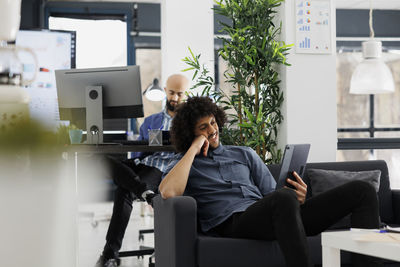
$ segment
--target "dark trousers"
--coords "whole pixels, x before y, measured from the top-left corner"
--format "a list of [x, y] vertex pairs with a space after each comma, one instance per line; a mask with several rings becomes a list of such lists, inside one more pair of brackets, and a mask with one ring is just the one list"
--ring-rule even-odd
[[118, 258], [118, 253], [121, 247], [123, 238], [129, 221], [132, 210], [132, 203], [136, 198], [140, 198], [142, 193], [146, 190], [150, 190], [157, 192], [159, 184], [161, 180], [162, 172], [156, 168], [147, 166], [142, 164], [136, 165], [133, 159], [130, 159], [122, 161], [112, 157], [107, 157], [107, 163], [111, 172], [110, 174], [117, 186], [114, 197], [113, 211], [106, 237], [106, 244], [103, 251], [103, 256], [106, 258]]
[[[267, 240], [277, 240], [285, 258], [287, 266], [292, 267], [296, 266], [300, 267], [313, 266], [309, 254], [306, 236], [317, 235], [347, 215], [351, 214], [351, 227], [364, 228], [379, 228], [379, 220], [378, 200], [374, 188], [366, 182], [358, 181], [353, 181], [309, 199], [301, 206], [293, 190], [284, 188], [267, 195], [249, 207], [243, 212], [233, 214], [230, 218], [213, 229], [221, 235], [227, 237]], [[370, 257], [354, 254], [353, 259], [354, 266], [380, 266], [377, 259]]]

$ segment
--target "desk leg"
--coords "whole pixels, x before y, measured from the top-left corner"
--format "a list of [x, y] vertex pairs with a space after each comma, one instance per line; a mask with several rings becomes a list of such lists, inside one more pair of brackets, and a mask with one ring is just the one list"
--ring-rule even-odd
[[76, 202], [78, 208], [78, 154], [76, 151], [74, 154], [74, 172], [75, 186]]
[[336, 248], [329, 247], [323, 246], [322, 249], [322, 256], [323, 262], [322, 266], [325, 267], [340, 267], [340, 250]]
[[75, 198], [75, 212], [76, 210], [75, 217], [75, 223], [76, 227], [75, 236], [75, 246], [76, 258], [75, 256], [76, 262], [75, 260], [76, 267], [80, 266], [79, 265], [79, 220], [78, 216], [79, 212], [79, 203], [78, 184], [78, 154], [76, 151], [74, 154], [74, 170]]
[[74, 224], [73, 229], [74, 254], [75, 252], [74, 259], [74, 267], [79, 267], [79, 229], [78, 222], [79, 224], [78, 211], [78, 172], [78, 152], [70, 152], [66, 154], [67, 166], [67, 177], [70, 185], [70, 189], [72, 208], [72, 220]]

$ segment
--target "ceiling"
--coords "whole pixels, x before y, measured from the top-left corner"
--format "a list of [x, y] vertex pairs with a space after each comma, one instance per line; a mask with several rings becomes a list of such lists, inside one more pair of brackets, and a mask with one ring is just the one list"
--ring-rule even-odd
[[[370, 5], [370, 1], [366, 0], [334, 0], [336, 3], [336, 8], [345, 9], [369, 9]], [[393, 9], [400, 10], [400, 0], [372, 0], [372, 5], [373, 9]]]
[[[336, 8], [345, 9], [369, 9], [369, 0], [333, 0], [336, 4]], [[400, 10], [400, 0], [372, 0], [374, 10], [375, 9], [395, 9]], [[163, 0], [78, 0], [84, 2], [90, 2], [94, 1], [101, 2], [128, 2], [151, 3], [161, 3]], [[48, 0], [51, 1], [77, 1], [75, 0]]]

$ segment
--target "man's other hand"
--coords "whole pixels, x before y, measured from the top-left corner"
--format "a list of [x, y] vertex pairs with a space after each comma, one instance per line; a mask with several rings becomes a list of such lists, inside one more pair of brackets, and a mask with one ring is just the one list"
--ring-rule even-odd
[[294, 181], [291, 179], [287, 178], [287, 182], [295, 188], [293, 190], [295, 191], [299, 202], [302, 204], [305, 202], [306, 198], [307, 190], [307, 186], [299, 175], [295, 172], [293, 172], [293, 176], [295, 177], [296, 181]]

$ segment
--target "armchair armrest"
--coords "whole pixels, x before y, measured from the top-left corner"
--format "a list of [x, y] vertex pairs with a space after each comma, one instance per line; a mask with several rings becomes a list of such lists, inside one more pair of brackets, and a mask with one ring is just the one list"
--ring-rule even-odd
[[183, 196], [175, 197], [164, 200], [160, 195], [153, 198], [154, 216], [155, 248], [157, 267], [195, 267], [195, 257], [197, 233], [197, 207], [196, 202], [193, 197]]
[[396, 224], [400, 224], [400, 190], [392, 190], [392, 201], [393, 207], [394, 221]]

